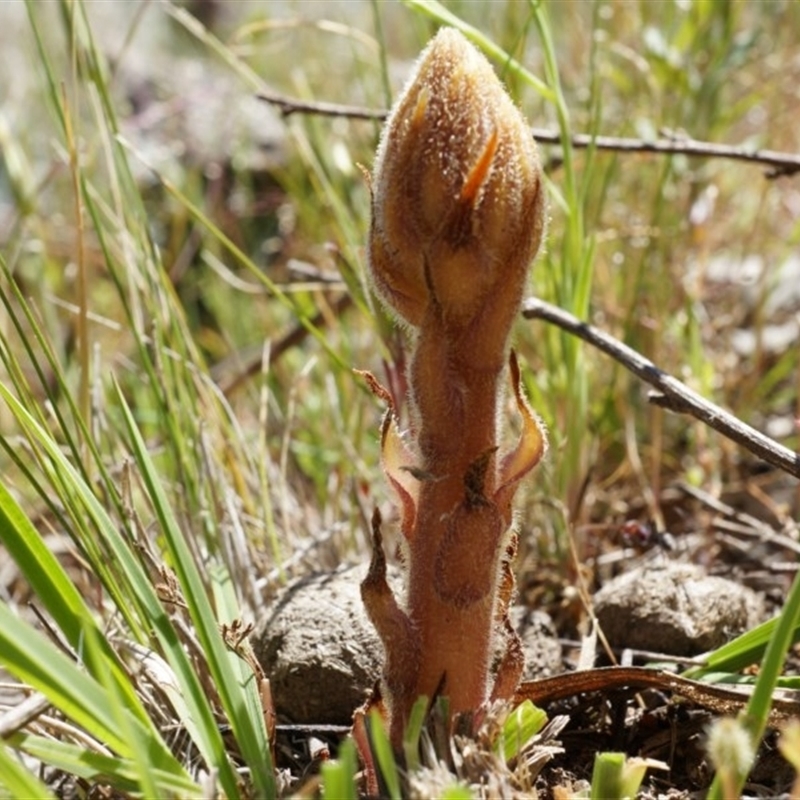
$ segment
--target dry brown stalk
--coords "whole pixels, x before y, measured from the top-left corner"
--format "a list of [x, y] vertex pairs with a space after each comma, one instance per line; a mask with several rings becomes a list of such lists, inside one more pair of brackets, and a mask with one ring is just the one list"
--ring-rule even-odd
[[[648, 153], [666, 155], [680, 155], [699, 158], [717, 158], [761, 165], [769, 168], [764, 173], [768, 180], [800, 173], [800, 154], [753, 147], [746, 145], [736, 145], [698, 140], [686, 135], [668, 135], [655, 139], [647, 139], [579, 133], [575, 133], [570, 137], [571, 145], [577, 149], [592, 147], [601, 151], [629, 153]], [[260, 92], [258, 98], [278, 108], [284, 117], [294, 114], [307, 114], [365, 120], [384, 120], [388, 114], [385, 110], [334, 103], [302, 100], [274, 92]], [[529, 130], [539, 144], [560, 145], [562, 141], [560, 131], [535, 127]]]
[[[377, 294], [412, 332], [413, 352], [409, 380], [413, 413], [411, 430], [402, 437], [391, 406], [382, 430], [384, 469], [401, 503], [403, 532], [408, 546], [408, 596], [402, 607], [386, 584], [379, 518], [374, 520], [374, 556], [361, 590], [365, 605], [385, 647], [384, 694], [389, 707], [391, 738], [398, 748], [413, 702], [420, 696], [447, 695], [452, 713], [478, 710], [489, 698], [512, 698], [522, 671], [522, 650], [507, 620], [507, 607], [514, 589], [510, 563], [517, 546], [511, 526], [511, 504], [516, 485], [539, 461], [545, 448], [544, 432], [522, 396], [516, 360], [511, 356], [511, 384], [524, 422], [522, 439], [514, 450], [498, 458], [498, 403], [509, 354], [508, 335], [520, 307], [530, 265], [543, 235], [545, 202], [538, 151], [525, 122], [484, 57], [456, 30], [444, 29], [430, 42], [384, 128], [372, 181], [372, 219], [368, 247], [370, 271]], [[501, 649], [498, 669], [490, 675], [492, 656]], [[385, 400], [389, 393], [374, 387]]]

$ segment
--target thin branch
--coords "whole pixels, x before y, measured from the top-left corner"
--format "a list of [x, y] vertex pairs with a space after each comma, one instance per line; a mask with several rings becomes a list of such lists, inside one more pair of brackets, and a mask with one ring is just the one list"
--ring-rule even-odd
[[388, 115], [388, 111], [355, 106], [324, 102], [304, 101], [275, 93], [259, 92], [257, 98], [279, 108], [282, 116], [287, 117], [293, 114], [311, 114], [321, 116], [326, 116], [383, 121]]
[[556, 325], [606, 353], [640, 378], [655, 387], [659, 391], [650, 395], [649, 400], [655, 404], [675, 412], [688, 414], [703, 422], [773, 466], [783, 470], [800, 479], [800, 454], [794, 452], [749, 426], [728, 412], [705, 399], [674, 377], [664, 372], [648, 359], [610, 335], [580, 320], [562, 309], [536, 298], [528, 298], [523, 305], [522, 315], [528, 319], [539, 318]]
[[[696, 157], [721, 158], [758, 164], [771, 167], [765, 174], [768, 179], [800, 172], [800, 155], [765, 149], [756, 149], [695, 140], [689, 137], [672, 137], [653, 140], [606, 136], [596, 136], [578, 133], [570, 137], [574, 148], [594, 147], [599, 150], [618, 152], [652, 153]], [[384, 110], [324, 102], [304, 101], [276, 93], [258, 93], [258, 98], [277, 107], [285, 118], [293, 114], [308, 114], [380, 121], [385, 119], [388, 113]], [[535, 127], [530, 129], [535, 139], [542, 144], [560, 144], [562, 136], [556, 131]]]
[[[800, 171], [800, 154], [793, 154], [770, 150], [727, 145], [696, 140], [689, 137], [679, 136], [648, 141], [639, 139], [605, 136], [593, 136], [585, 134], [573, 134], [572, 139], [573, 146], [579, 148], [594, 146], [599, 150], [626, 152], [652, 153], [717, 158], [755, 163], [772, 167], [766, 173], [766, 177], [771, 178], [793, 174]], [[533, 136], [538, 142], [558, 143], [559, 139], [558, 134], [540, 129], [532, 128]]]

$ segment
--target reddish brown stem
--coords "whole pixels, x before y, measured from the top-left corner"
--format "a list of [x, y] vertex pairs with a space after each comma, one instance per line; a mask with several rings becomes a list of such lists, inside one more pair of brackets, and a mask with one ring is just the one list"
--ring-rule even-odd
[[[402, 508], [401, 528], [409, 547], [409, 584], [405, 610], [393, 600], [381, 576], [380, 555], [375, 557], [364, 587], [364, 599], [386, 649], [384, 676], [393, 744], [399, 748], [411, 708], [418, 696], [447, 695], [452, 713], [479, 711], [493, 690], [510, 697], [519, 678], [520, 658], [506, 629], [507, 596], [514, 586], [504, 581], [502, 599], [498, 590], [502, 561], [514, 551], [504, 546], [514, 488], [541, 456], [545, 440], [515, 381], [515, 395], [525, 423], [522, 441], [513, 452], [497, 459], [498, 393], [508, 354], [508, 335], [521, 301], [530, 262], [539, 245], [545, 218], [539, 157], [522, 118], [483, 57], [456, 31], [443, 29], [423, 54], [416, 74], [400, 98], [384, 131], [376, 162], [368, 255], [373, 285], [385, 303], [414, 331], [414, 352], [409, 382], [414, 416], [410, 441], [404, 442], [391, 416], [382, 430], [382, 462]], [[505, 642], [501, 679], [489, 680], [491, 658]]]

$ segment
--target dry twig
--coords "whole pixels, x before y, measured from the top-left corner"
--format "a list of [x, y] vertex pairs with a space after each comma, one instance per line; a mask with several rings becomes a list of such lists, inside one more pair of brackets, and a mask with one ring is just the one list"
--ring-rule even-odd
[[[768, 179], [800, 173], [800, 154], [701, 141], [685, 136], [666, 137], [653, 140], [595, 135], [576, 133], [570, 138], [574, 148], [594, 148], [605, 151], [647, 153], [717, 158], [754, 163], [769, 167], [765, 174]], [[285, 118], [293, 114], [309, 114], [367, 120], [384, 121], [388, 114], [385, 110], [325, 102], [304, 101], [276, 93], [258, 93], [258, 98], [278, 108]], [[530, 131], [539, 144], [561, 144], [561, 135], [556, 131], [535, 127]]]
[[[585, 693], [606, 692], [619, 688], [640, 689], [652, 688], [677, 694], [702, 707], [720, 714], [733, 716], [740, 711], [750, 699], [752, 687], [729, 687], [692, 680], [670, 672], [644, 667], [623, 667], [613, 666], [574, 671], [550, 677], [522, 683], [515, 694], [514, 702], [518, 704], [528, 699], [537, 704], [547, 703]], [[796, 692], [782, 692], [772, 698], [770, 717], [771, 724], [775, 725], [797, 717], [800, 707]]]
[[800, 479], [800, 454], [794, 452], [749, 426], [733, 415], [702, 397], [676, 378], [664, 372], [648, 359], [607, 333], [584, 322], [560, 308], [532, 296], [524, 302], [522, 312], [526, 319], [539, 318], [556, 325], [606, 353], [640, 378], [655, 387], [658, 391], [650, 394], [650, 402], [678, 413], [687, 413], [708, 425], [768, 463]]

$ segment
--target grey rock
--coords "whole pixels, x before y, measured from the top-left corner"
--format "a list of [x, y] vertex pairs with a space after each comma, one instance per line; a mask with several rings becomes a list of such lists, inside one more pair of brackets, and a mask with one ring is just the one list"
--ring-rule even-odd
[[268, 610], [252, 639], [255, 656], [269, 677], [277, 714], [282, 721], [297, 723], [349, 724], [354, 710], [362, 703], [381, 672], [382, 646], [362, 606], [359, 585], [364, 570], [351, 568], [336, 572], [310, 575], [292, 584]]
[[594, 595], [594, 611], [611, 646], [639, 649], [672, 655], [691, 656], [712, 650], [761, 621], [764, 612], [762, 599], [757, 593], [730, 580], [706, 575], [703, 569], [695, 565], [667, 563], [661, 567], [647, 566], [630, 571], [608, 582]]

